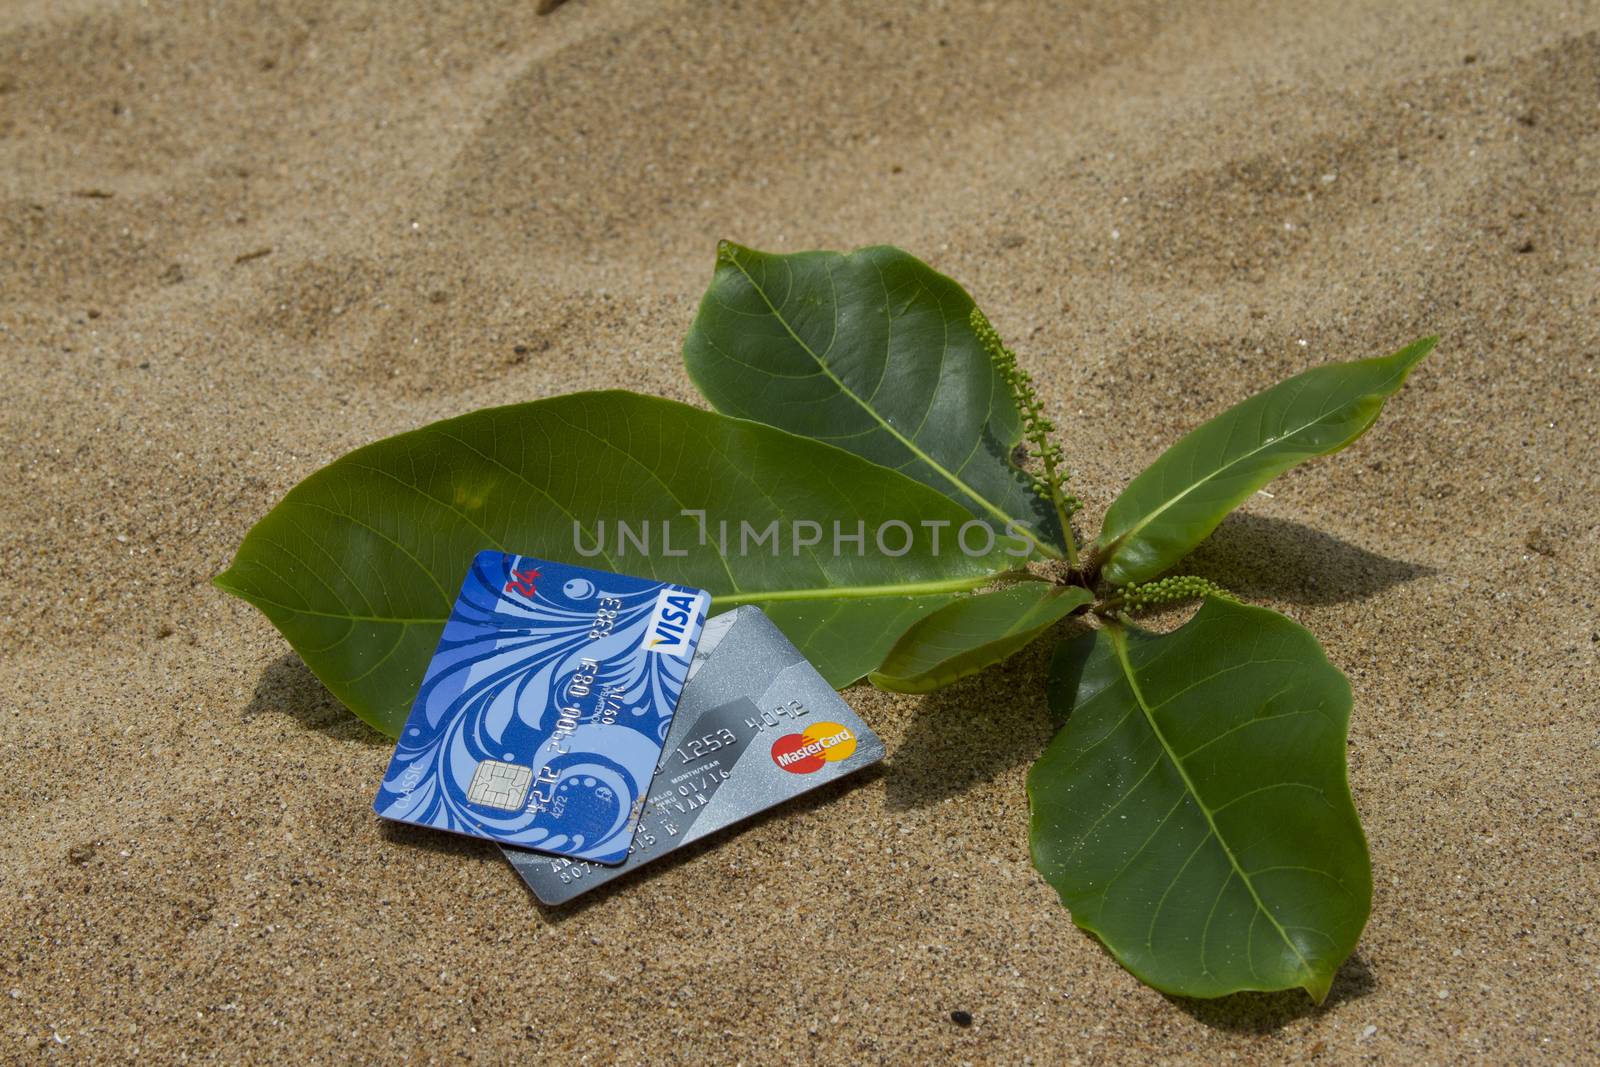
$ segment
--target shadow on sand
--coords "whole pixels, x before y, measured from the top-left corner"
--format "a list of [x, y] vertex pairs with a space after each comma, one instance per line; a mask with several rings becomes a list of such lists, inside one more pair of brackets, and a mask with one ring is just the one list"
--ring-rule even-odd
[[1379, 555], [1295, 521], [1234, 512], [1175, 572], [1197, 574], [1219, 583], [1246, 600], [1271, 599], [1306, 605], [1327, 605], [1361, 600], [1399, 584], [1435, 573], [1431, 567]]
[[314, 675], [294, 651], [285, 653], [266, 667], [258, 681], [252, 698], [242, 716], [247, 722], [266, 715], [282, 715], [296, 723], [299, 727], [320, 732], [329, 736], [381, 746], [392, 745], [391, 741], [354, 716]]
[[1048, 711], [1045, 685], [1051, 653], [1058, 642], [1090, 632], [1086, 623], [1071, 619], [1000, 666], [926, 695], [893, 756], [886, 788], [888, 806], [894, 810], [908, 810], [936, 804], [1037, 757], [1057, 728]]
[[1303, 990], [1297, 989], [1271, 993], [1245, 992], [1210, 1000], [1194, 999], [1168, 995], [1165, 999], [1204, 1025], [1241, 1034], [1260, 1035], [1276, 1031], [1294, 1020], [1329, 1010], [1341, 1004], [1358, 1000], [1377, 988], [1377, 980], [1369, 965], [1358, 950], [1346, 960], [1336, 975], [1328, 996], [1322, 1005], [1315, 1005]]

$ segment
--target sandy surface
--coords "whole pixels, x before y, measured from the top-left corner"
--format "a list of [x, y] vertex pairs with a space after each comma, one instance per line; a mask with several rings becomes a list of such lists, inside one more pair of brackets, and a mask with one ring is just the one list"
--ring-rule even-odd
[[[1600, 1057], [1596, 573], [1600, 307], [1600, 12], [1583, 4], [1150, 3], [870, 5], [573, 0], [540, 19], [532, 3], [8, 1], [0, 4], [0, 638], [0, 1057], [399, 1061], [560, 1053], [566, 1062], [870, 1061], [1572, 1063]], [[480, 406], [611, 384], [692, 400], [677, 351], [722, 236], [771, 250], [895, 242], [963, 280], [1044, 383], [1095, 521], [1117, 488], [1178, 433], [1257, 387], [1322, 361], [1378, 354], [1429, 331], [1445, 339], [1369, 436], [1343, 455], [1288, 475], [1222, 529], [1194, 566], [1313, 627], [1356, 686], [1351, 773], [1376, 864], [1373, 919], [1322, 1011], [1297, 993], [1192, 1004], [1145, 989], [1074, 926], [1027, 862], [1023, 773], [1046, 739], [1039, 648], [979, 681], [924, 699], [847, 694], [889, 744], [887, 766], [570, 912], [542, 913], [490, 846], [383, 828], [367, 809], [389, 746], [338, 708], [258, 613], [208, 587], [248, 526], [302, 476], [361, 442]]]

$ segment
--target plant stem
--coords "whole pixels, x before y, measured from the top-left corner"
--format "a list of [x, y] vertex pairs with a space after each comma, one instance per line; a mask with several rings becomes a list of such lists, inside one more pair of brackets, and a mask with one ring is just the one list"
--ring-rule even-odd
[[1125, 597], [1119, 594], [1108, 598], [1094, 605], [1093, 609], [1094, 613], [1103, 617], [1110, 617], [1125, 605]]
[[1075, 570], [1078, 565], [1078, 550], [1071, 524], [1071, 510], [1067, 505], [1062, 493], [1052, 450], [1045, 450], [1041, 453], [1052, 504], [1060, 522], [1068, 566]]

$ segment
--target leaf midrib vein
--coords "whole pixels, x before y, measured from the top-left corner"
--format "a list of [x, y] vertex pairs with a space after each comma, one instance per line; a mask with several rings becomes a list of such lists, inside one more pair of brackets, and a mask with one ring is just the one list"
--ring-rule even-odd
[[[1313, 419], [1278, 435], [1195, 480], [1188, 486], [1142, 518], [1133, 526], [1116, 537], [1113, 545], [1119, 545], [1129, 540], [1168, 509], [1205, 484], [1219, 477], [1225, 472], [1265, 450], [1281, 443], [1337, 415], [1342, 409], [1373, 395], [1386, 395], [1384, 391], [1392, 380], [1393, 376], [1381, 385], [1370, 389], [1355, 397], [1347, 399], [1320, 414]], [[1230, 426], [1230, 436], [1235, 427]]]
[[1309, 976], [1315, 972], [1309, 961], [1278, 920], [1266, 906], [1249, 876], [1218, 829], [1211, 809], [1204, 803], [1195, 784], [1157, 723], [1154, 714], [1139, 685], [1127, 651], [1126, 636], [1119, 626], [1108, 629], [1112, 645], [1135, 701], [1168, 759], [1177, 771], [1186, 790], [1206, 820], [1209, 833], [1218, 843], [1233, 870], [1248, 890], [1259, 912], [1265, 916], [1299, 960]]
[[[735, 257], [729, 257], [730, 262], [738, 269], [769, 309], [772, 315], [801, 349], [817, 363], [822, 372], [839, 388], [840, 392], [860, 406], [896, 440], [920, 460], [994, 517], [1005, 523], [1014, 522], [1013, 518], [946, 468], [880, 415], [861, 397], [850, 388], [797, 333], [772, 301], [764, 289]], [[1061, 558], [1059, 553], [1036, 537], [1019, 520], [1015, 525], [1041, 552], [1054, 559]]]
[[[1124, 543], [1135, 536], [1164, 512], [1204, 485], [1236, 466], [1310, 428], [1338, 413], [1339, 407], [1318, 414], [1315, 419], [1280, 434], [1191, 481], [1189, 485], [1169, 498], [1116, 538], [1116, 544]], [[1236, 425], [1229, 425], [1230, 442], [1225, 442], [1224, 452], [1231, 441], [1231, 435], [1236, 431]], [[1191, 478], [1194, 463], [1199, 457], [1191, 457]]]
[[[996, 575], [983, 574], [955, 579], [891, 585], [847, 586], [745, 592], [712, 598], [713, 607], [732, 607], [740, 604], [810, 600], [884, 599], [898, 596], [911, 597], [970, 591], [993, 581]], [[448, 621], [448, 615], [423, 617], [396, 617], [328, 611], [292, 605], [243, 588], [224, 586], [255, 603], [268, 605], [287, 612], [346, 621], [401, 625], [441, 625]]]

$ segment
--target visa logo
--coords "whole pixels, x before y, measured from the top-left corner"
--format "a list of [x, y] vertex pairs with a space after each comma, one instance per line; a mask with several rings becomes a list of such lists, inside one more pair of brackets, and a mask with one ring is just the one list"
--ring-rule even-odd
[[697, 619], [704, 607], [702, 595], [668, 588], [660, 591], [646, 630], [646, 647], [649, 651], [687, 658], [691, 650], [689, 640], [694, 631]]

